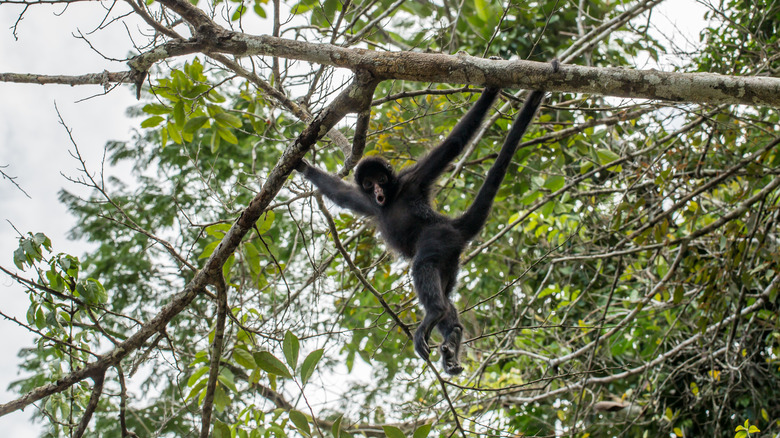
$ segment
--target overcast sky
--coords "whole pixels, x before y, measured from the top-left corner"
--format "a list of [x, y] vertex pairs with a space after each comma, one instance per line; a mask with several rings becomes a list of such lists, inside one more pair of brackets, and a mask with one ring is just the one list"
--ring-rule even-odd
[[[67, 240], [66, 234], [76, 223], [56, 197], [61, 189], [85, 193], [60, 174], [78, 177], [78, 164], [69, 154], [73, 147], [55, 112], [55, 102], [89, 166], [96, 171], [100, 169], [103, 147], [108, 140], [129, 140], [133, 127], [140, 123], [126, 117], [126, 108], [136, 103], [132, 87], [122, 87], [107, 95], [85, 99], [102, 93], [102, 86], [80, 86], [10, 84], [0, 82], [0, 166], [9, 165], [2, 171], [17, 178], [16, 182], [32, 197], [27, 197], [6, 180], [0, 178], [0, 266], [13, 267], [12, 254], [18, 243], [18, 235], [9, 222], [21, 232], [43, 232], [52, 239], [54, 250], [80, 256], [90, 247], [86, 243]], [[71, 36], [80, 29], [85, 35], [101, 22], [103, 10], [99, 3], [74, 3], [63, 13], [61, 7], [35, 6], [29, 9], [18, 28], [16, 42], [11, 29], [21, 9], [5, 4], [0, 7], [0, 72], [55, 74], [79, 74], [126, 70], [123, 64], [105, 60], [89, 48], [86, 43]], [[0, 316], [0, 349], [4, 354], [0, 355], [0, 404], [19, 396], [6, 390], [9, 383], [19, 378], [17, 350], [32, 346], [32, 337], [27, 331]], [[685, 29], [701, 29], [703, 9], [692, 0], [668, 0], [672, 12], [655, 11], [653, 21], [667, 36], [675, 32], [672, 22]], [[25, 322], [28, 301], [22, 289], [4, 276], [0, 276], [0, 312]], [[95, 39], [101, 52], [110, 57], [123, 58], [131, 45], [123, 26], [109, 26], [108, 30], [99, 31]], [[30, 407], [24, 412], [16, 412], [0, 418], [0, 429], [5, 437], [37, 437], [42, 429], [28, 420], [34, 408]], [[675, 42], [684, 44], [678, 35]], [[657, 67], [647, 64], [639, 68]]]
[[[0, 83], [0, 165], [8, 165], [3, 171], [9, 175], [17, 177], [16, 181], [32, 198], [27, 197], [6, 180], [0, 178], [0, 264], [7, 268], [13, 267], [12, 254], [18, 243], [18, 236], [9, 221], [21, 232], [43, 232], [51, 238], [56, 252], [65, 252], [80, 256], [88, 247], [83, 243], [66, 240], [67, 231], [75, 225], [75, 221], [58, 200], [59, 189], [78, 190], [59, 173], [78, 177], [77, 164], [67, 153], [72, 148], [65, 129], [59, 122], [55, 109], [55, 102], [89, 164], [99, 169], [103, 147], [108, 139], [129, 139], [133, 121], [125, 116], [125, 109], [136, 102], [131, 89], [124, 87], [109, 94], [76, 103], [80, 100], [103, 92], [102, 87], [96, 86], [71, 87], [58, 85], [48, 86]], [[18, 29], [19, 40], [15, 41], [9, 28], [16, 20], [20, 9], [5, 5], [0, 6], [0, 72], [31, 72], [47, 74], [77, 74], [126, 69], [121, 63], [109, 63], [90, 50], [87, 44], [72, 37], [78, 26], [95, 25], [102, 8], [95, 3], [72, 4], [63, 15], [56, 17], [53, 12], [62, 12], [62, 7], [31, 7]], [[25, 330], [4, 319], [0, 323], [0, 403], [7, 402], [19, 396], [7, 391], [8, 384], [20, 377], [17, 372], [18, 360], [16, 353], [20, 348], [32, 346], [32, 336]], [[0, 312], [25, 322], [28, 301], [22, 289], [2, 274], [0, 278]], [[42, 429], [28, 421], [34, 408], [29, 407], [23, 412], [16, 412], [0, 418], [0, 428], [4, 437], [37, 437]], [[126, 34], [102, 32], [99, 39], [101, 47], [109, 54], [118, 58], [127, 53], [128, 43]], [[111, 53], [112, 44], [122, 53]], [[93, 29], [81, 28], [85, 33]]]

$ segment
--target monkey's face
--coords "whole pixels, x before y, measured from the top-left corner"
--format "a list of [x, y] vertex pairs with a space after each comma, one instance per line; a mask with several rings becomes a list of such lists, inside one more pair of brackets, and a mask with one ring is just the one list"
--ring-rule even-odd
[[380, 206], [384, 206], [387, 201], [388, 186], [389, 178], [384, 172], [372, 175], [366, 176], [361, 183], [363, 191], [369, 196], [372, 196], [375, 202]]

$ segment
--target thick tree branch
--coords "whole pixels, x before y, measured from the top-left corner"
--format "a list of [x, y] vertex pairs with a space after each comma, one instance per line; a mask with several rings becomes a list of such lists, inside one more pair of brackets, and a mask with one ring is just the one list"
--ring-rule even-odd
[[458, 84], [485, 85], [604, 95], [632, 98], [659, 99], [681, 102], [694, 102], [715, 104], [730, 103], [780, 107], [780, 79], [765, 77], [733, 77], [708, 73], [675, 73], [650, 70], [631, 70], [620, 68], [600, 68], [571, 65], [561, 65], [559, 73], [552, 73], [548, 63], [518, 60], [509, 61], [484, 59], [462, 54], [452, 55], [412, 52], [382, 52], [360, 49], [348, 49], [327, 44], [316, 44], [271, 37], [232, 33], [229, 44], [224, 45], [228, 52], [238, 56], [269, 55], [301, 60], [351, 69], [358, 68], [369, 71], [379, 78]]
[[0, 73], [0, 81], [9, 82], [82, 84], [105, 83], [106, 77], [111, 81], [137, 83], [138, 72], [145, 72], [158, 61], [177, 56], [195, 53], [225, 53], [240, 57], [251, 56], [271, 56], [304, 61], [325, 65], [369, 72], [379, 80], [404, 80], [456, 84], [487, 85], [622, 97], [713, 104], [738, 104], [780, 107], [780, 79], [768, 77], [737, 77], [706, 73], [681, 73], [615, 68], [595, 68], [568, 64], [560, 66], [560, 72], [552, 73], [549, 64], [522, 60], [490, 60], [462, 54], [453, 55], [413, 52], [381, 52], [363, 49], [351, 49], [328, 44], [309, 43], [264, 35], [257, 36], [225, 30], [209, 21], [197, 20], [199, 35], [187, 41], [170, 41], [134, 58], [129, 63], [133, 72], [97, 74], [71, 77], [7, 73]]
[[0, 82], [21, 83], [40, 84], [38, 85], [54, 84], [69, 85], [73, 86], [78, 85], [109, 85], [112, 83], [132, 83], [131, 72], [111, 72], [93, 73], [81, 75], [45, 75], [30, 73], [0, 73]]

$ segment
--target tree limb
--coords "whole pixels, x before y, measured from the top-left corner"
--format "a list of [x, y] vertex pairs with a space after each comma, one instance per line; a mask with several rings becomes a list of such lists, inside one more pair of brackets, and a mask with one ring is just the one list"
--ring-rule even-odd
[[760, 106], [780, 107], [780, 79], [769, 77], [740, 77], [706, 73], [683, 73], [628, 69], [587, 67], [570, 64], [561, 65], [558, 73], [552, 73], [548, 63], [520, 60], [494, 60], [475, 57], [462, 53], [454, 55], [414, 52], [383, 52], [292, 40], [266, 35], [251, 35], [221, 28], [188, 2], [177, 0], [165, 0], [161, 2], [179, 13], [194, 26], [199, 34], [188, 40], [171, 40], [130, 60], [131, 71], [77, 76], [55, 76], [9, 73], [0, 73], [0, 82], [87, 84], [102, 84], [106, 81], [138, 83], [139, 75], [149, 70], [155, 63], [172, 57], [195, 53], [213, 54], [222, 53], [239, 57], [258, 56], [272, 56], [368, 72], [379, 80], [404, 80], [454, 84], [487, 85], [505, 88], [510, 87], [633, 98], [709, 104], [740, 104]]

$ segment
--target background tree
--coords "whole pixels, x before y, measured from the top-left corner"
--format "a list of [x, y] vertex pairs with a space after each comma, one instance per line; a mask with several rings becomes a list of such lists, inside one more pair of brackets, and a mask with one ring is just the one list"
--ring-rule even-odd
[[[722, 436], [756, 424], [766, 435], [780, 432], [777, 289], [779, 197], [777, 107], [780, 100], [776, 30], [780, 9], [774, 2], [731, 2], [710, 6], [700, 48], [675, 75], [629, 68], [666, 53], [668, 45], [653, 37], [654, 9], [661, 1], [497, 2], [312, 1], [199, 3], [176, 0], [104, 3], [107, 17], [95, 27], [125, 26], [135, 42], [126, 71], [67, 76], [3, 73], [3, 81], [137, 86], [141, 103], [133, 109], [141, 128], [133, 140], [106, 146], [109, 163], [132, 162], [135, 180], [102, 179], [72, 145], [92, 197], [63, 192], [60, 198], [80, 221], [72, 236], [94, 242], [97, 248], [79, 259], [64, 252], [36, 229], [21, 237], [12, 266], [1, 269], [25, 289], [31, 304], [24, 325], [38, 337], [37, 346], [23, 351], [25, 376], [13, 385], [21, 397], [0, 405], [0, 415], [36, 403], [51, 435], [161, 436], [432, 435]], [[485, 84], [555, 89], [515, 159], [485, 230], [464, 256], [457, 301], [468, 334], [464, 375], [446, 380], [414, 355], [408, 333], [421, 318], [405, 262], [386, 252], [369, 223], [322, 200], [292, 169], [305, 153], [318, 165], [346, 176], [360, 157], [379, 153], [399, 167], [407, 166], [446, 135]], [[436, 205], [450, 214], [466, 210], [523, 96], [507, 90], [495, 114], [436, 188]], [[0, 1], [20, 8], [20, 19], [41, 1]], [[545, 77], [547, 62], [557, 56], [563, 63], [560, 73]], [[617, 100], [607, 95], [652, 98], [640, 101]], [[490, 55], [527, 61], [486, 60]], [[79, 35], [88, 42], [100, 33]]]

